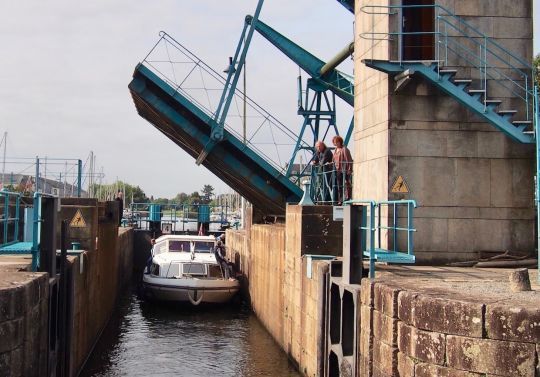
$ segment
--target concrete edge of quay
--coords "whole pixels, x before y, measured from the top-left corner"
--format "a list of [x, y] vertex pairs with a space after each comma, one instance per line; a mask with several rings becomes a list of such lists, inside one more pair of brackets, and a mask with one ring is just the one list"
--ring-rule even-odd
[[[50, 334], [61, 327], [59, 322], [55, 327], [51, 322], [56, 317], [51, 311], [51, 298], [57, 286], [47, 273], [27, 271], [31, 259], [26, 256], [1, 256], [0, 264], [0, 376], [40, 376], [57, 375], [51, 371], [62, 368], [65, 376], [78, 375], [109, 320], [119, 296], [130, 281], [133, 267], [133, 230], [128, 228], [120, 228], [117, 233], [111, 233], [114, 228], [106, 226], [101, 233], [95, 250], [84, 251], [80, 256], [68, 256], [67, 273], [66, 315], [63, 330], [64, 337], [59, 338]], [[80, 258], [83, 258], [82, 272]]]

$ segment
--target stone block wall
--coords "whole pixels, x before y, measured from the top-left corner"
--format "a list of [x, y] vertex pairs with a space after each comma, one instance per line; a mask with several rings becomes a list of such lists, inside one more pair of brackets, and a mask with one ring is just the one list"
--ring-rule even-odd
[[228, 256], [245, 276], [244, 287], [254, 312], [267, 330], [305, 376], [318, 376], [321, 332], [318, 307], [320, 303], [319, 290], [318, 269], [322, 267], [322, 262], [313, 262], [313, 274], [311, 279], [307, 277], [307, 259], [302, 257], [294, 224], [287, 222], [287, 224], [263, 225], [252, 225], [249, 231], [227, 231], [226, 240]]
[[[100, 227], [97, 246], [97, 250], [86, 251], [79, 257], [70, 257], [73, 297], [73, 316], [71, 326], [72, 336], [70, 374], [76, 375], [83, 365], [109, 319], [117, 299], [122, 290], [130, 281], [133, 265], [133, 230], [129, 228], [117, 228], [117, 224], [114, 222]], [[83, 258], [83, 271], [80, 270], [80, 258]]]
[[474, 299], [458, 292], [435, 290], [431, 287], [420, 288], [413, 282], [393, 282], [364, 279], [361, 285], [361, 316], [359, 357], [360, 361], [360, 376], [399, 376], [403, 377], [456, 376], [522, 376], [535, 377], [540, 370], [538, 351], [540, 343], [540, 310], [537, 302], [524, 300], [520, 303], [500, 301], [475, 295]]
[[41, 273], [19, 272], [17, 266], [11, 267], [0, 267], [0, 375], [14, 377], [47, 376], [48, 341], [49, 278], [47, 273]]

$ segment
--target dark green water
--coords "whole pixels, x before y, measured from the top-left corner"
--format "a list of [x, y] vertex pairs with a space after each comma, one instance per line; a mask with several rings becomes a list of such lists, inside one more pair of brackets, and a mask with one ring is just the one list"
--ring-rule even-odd
[[289, 362], [286, 356], [262, 326], [246, 305], [229, 306], [195, 311], [185, 308], [159, 305], [142, 301], [133, 289], [122, 298], [117, 309], [80, 376], [176, 376], [180, 377], [271, 376], [300, 376]]

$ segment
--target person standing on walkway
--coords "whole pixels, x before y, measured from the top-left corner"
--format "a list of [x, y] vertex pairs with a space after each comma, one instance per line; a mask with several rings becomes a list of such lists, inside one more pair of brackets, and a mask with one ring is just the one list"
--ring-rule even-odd
[[122, 225], [123, 211], [123, 192], [120, 190], [118, 190], [115, 200], [117, 201], [119, 210], [119, 221], [118, 225], [120, 226]]
[[327, 202], [331, 201], [333, 191], [332, 176], [332, 167], [333, 155], [330, 149], [325, 144], [323, 141], [320, 140], [315, 143], [315, 150], [316, 152], [314, 156], [313, 163], [316, 167], [316, 173], [317, 181], [315, 186], [317, 191], [321, 191], [321, 197], [323, 202]]
[[351, 184], [353, 161], [351, 154], [348, 148], [344, 146], [342, 137], [335, 135], [332, 141], [335, 147], [333, 160], [336, 171], [336, 175], [338, 204], [342, 205], [342, 202], [350, 199], [352, 188]]

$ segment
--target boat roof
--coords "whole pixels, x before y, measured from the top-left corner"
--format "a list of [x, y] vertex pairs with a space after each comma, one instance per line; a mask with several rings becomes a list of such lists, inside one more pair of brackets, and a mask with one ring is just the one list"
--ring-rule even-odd
[[196, 241], [210, 241], [215, 242], [216, 240], [214, 236], [206, 236], [186, 235], [164, 235], [159, 237], [155, 240], [156, 244], [158, 242], [169, 240], [177, 240]]
[[181, 263], [206, 263], [217, 264], [216, 259], [214, 253], [207, 253], [195, 252], [192, 259], [191, 252], [166, 252], [160, 254], [153, 257], [153, 261], [161, 264], [174, 262]]

